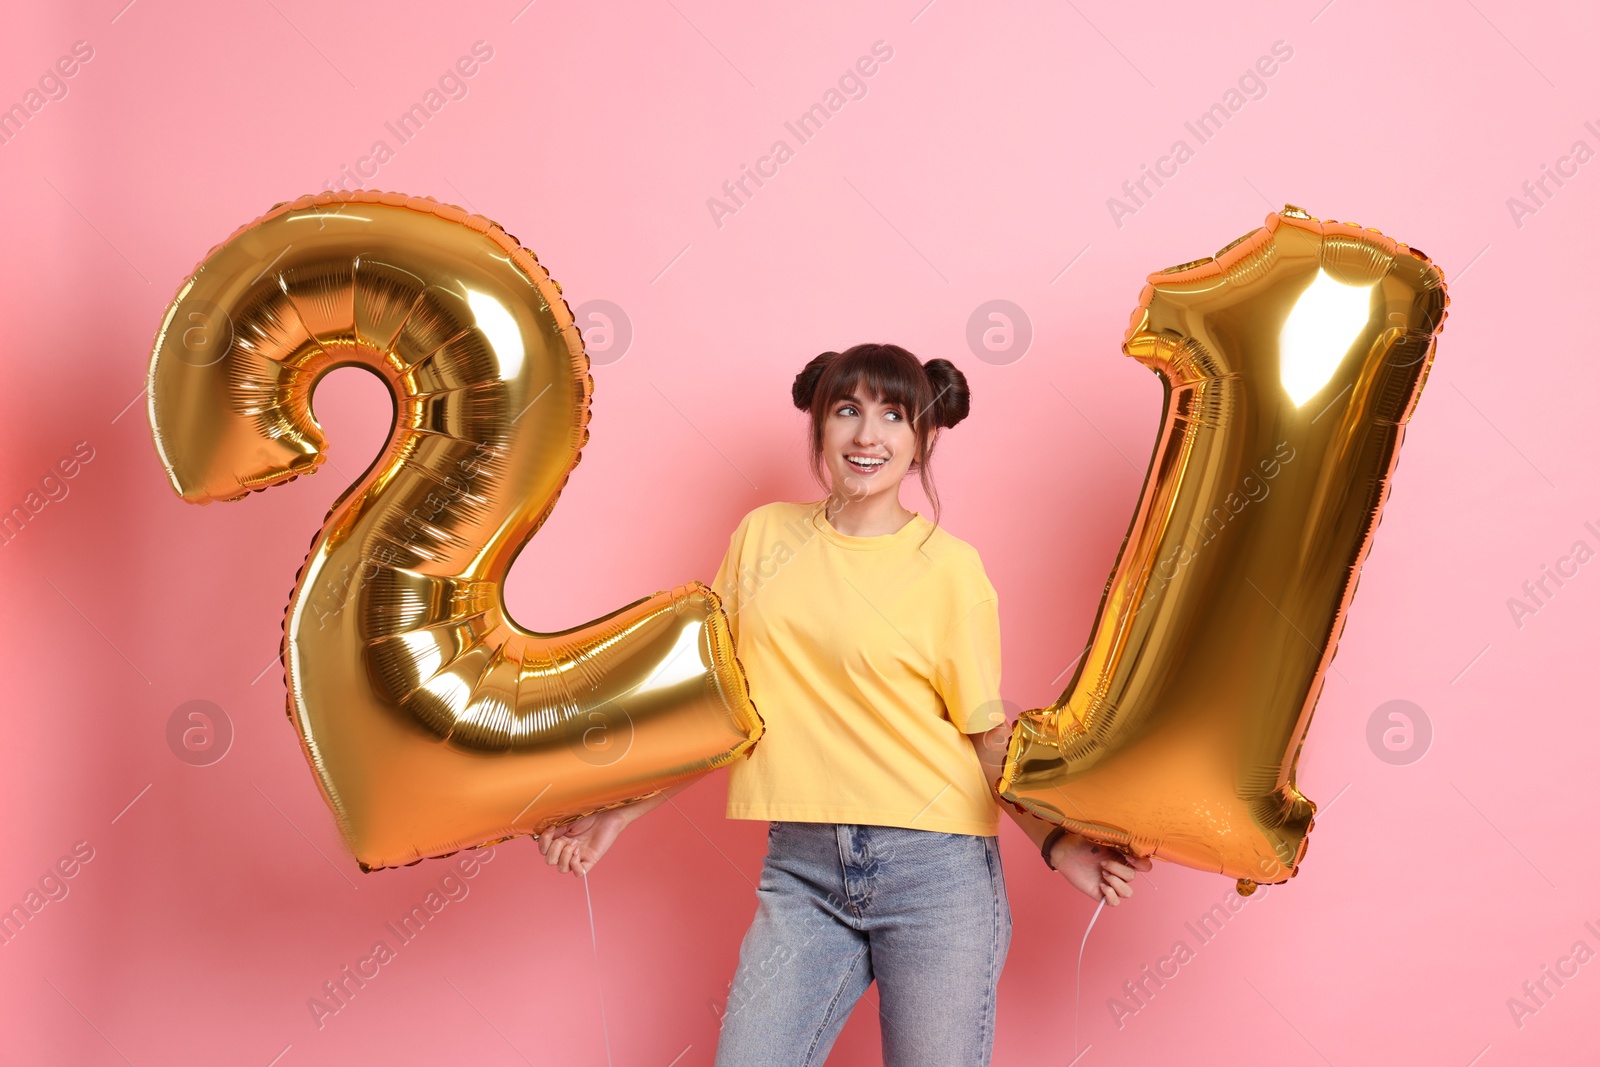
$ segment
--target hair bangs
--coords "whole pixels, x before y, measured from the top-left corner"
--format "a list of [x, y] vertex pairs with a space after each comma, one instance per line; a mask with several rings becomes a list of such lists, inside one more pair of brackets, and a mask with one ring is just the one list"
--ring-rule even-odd
[[888, 345], [864, 345], [847, 351], [831, 365], [818, 391], [824, 395], [818, 411], [827, 411], [858, 389], [866, 390], [868, 397], [857, 396], [858, 400], [872, 399], [902, 408], [916, 427], [928, 417], [931, 395], [926, 376], [916, 362], [900, 358]]

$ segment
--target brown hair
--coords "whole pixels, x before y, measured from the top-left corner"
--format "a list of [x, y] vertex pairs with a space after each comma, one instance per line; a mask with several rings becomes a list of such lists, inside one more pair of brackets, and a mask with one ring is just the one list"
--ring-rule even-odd
[[794, 379], [791, 395], [795, 406], [810, 416], [810, 464], [813, 476], [821, 487], [828, 489], [822, 455], [823, 426], [830, 409], [860, 383], [871, 395], [909, 411], [916, 442], [916, 453], [908, 470], [919, 471], [921, 486], [934, 508], [933, 523], [937, 525], [941, 507], [929, 471], [935, 429], [957, 425], [970, 411], [970, 392], [965, 375], [949, 361], [938, 357], [923, 364], [911, 353], [898, 345], [864, 343], [839, 352], [825, 352], [813, 358]]

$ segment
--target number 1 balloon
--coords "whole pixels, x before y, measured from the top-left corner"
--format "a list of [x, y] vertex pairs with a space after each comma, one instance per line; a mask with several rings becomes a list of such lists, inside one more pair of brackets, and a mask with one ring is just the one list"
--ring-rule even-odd
[[[232, 500], [317, 470], [328, 449], [309, 402], [318, 379], [337, 365], [366, 365], [390, 386], [396, 407], [387, 448], [330, 510], [290, 593], [282, 646], [290, 719], [350, 850], [368, 872], [532, 833], [572, 817], [631, 801], [746, 754], [762, 733], [718, 597], [697, 581], [646, 597], [578, 628], [545, 634], [518, 627], [503, 605], [502, 583], [514, 557], [550, 515], [585, 442], [593, 382], [580, 336], [558, 286], [533, 256], [494, 222], [427, 198], [362, 191], [322, 193], [279, 205], [214, 248], [180, 289], [160, 328], [149, 372], [149, 414], [159, 455], [176, 491], [188, 502]], [[596, 568], [604, 561], [579, 556], [570, 566]]]
[[1162, 378], [1165, 408], [1143, 491], [1073, 679], [1053, 706], [1023, 713], [1013, 731], [998, 789], [1013, 804], [1099, 842], [1237, 878], [1240, 894], [1296, 874], [1316, 808], [1295, 786], [1299, 753], [1383, 506], [1407, 422], [1426, 378], [1448, 302], [1441, 274], [1423, 254], [1364, 227], [1316, 219], [1288, 205], [1216, 255], [1150, 275], [1122, 348]]

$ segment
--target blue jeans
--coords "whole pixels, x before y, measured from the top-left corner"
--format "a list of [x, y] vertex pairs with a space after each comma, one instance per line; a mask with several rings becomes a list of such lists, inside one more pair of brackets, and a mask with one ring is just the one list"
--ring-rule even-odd
[[743, 940], [716, 1051], [715, 1067], [820, 1067], [857, 1001], [875, 978], [878, 982], [885, 1067], [987, 1067], [992, 1052], [997, 984], [1010, 943], [1012, 924], [997, 838], [874, 825], [772, 822], [753, 922]]

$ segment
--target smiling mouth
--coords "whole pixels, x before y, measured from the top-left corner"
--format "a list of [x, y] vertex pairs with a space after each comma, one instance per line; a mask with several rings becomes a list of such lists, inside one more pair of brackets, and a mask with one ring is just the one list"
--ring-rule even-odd
[[848, 455], [844, 457], [850, 467], [863, 474], [873, 474], [887, 463], [889, 457], [858, 455]]

